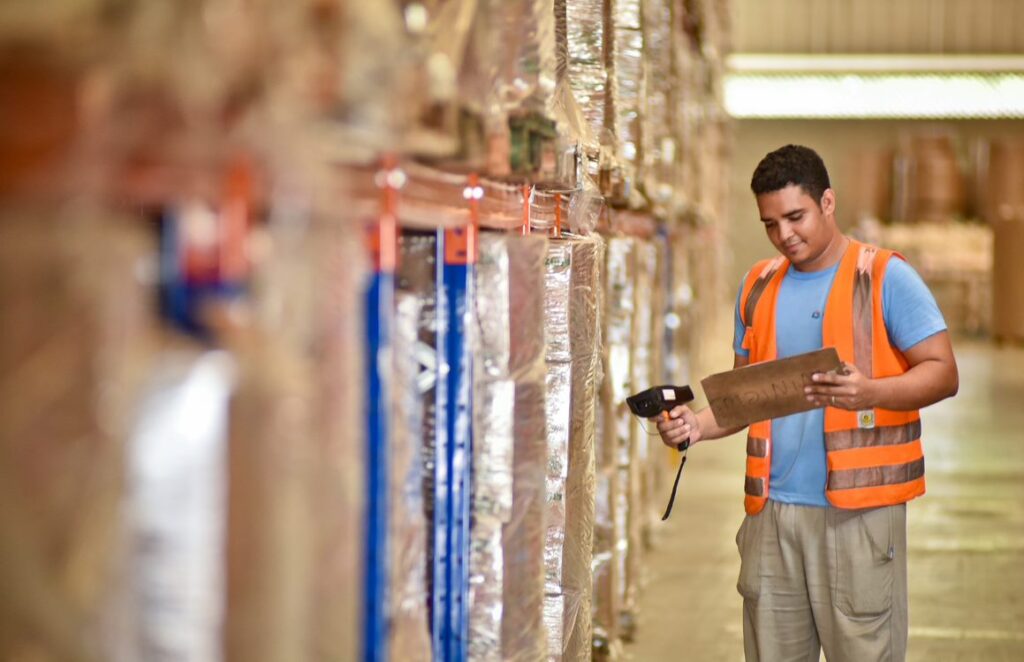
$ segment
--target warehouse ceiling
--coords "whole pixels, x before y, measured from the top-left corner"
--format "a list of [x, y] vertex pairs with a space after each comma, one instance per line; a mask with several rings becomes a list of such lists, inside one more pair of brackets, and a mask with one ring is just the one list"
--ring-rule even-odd
[[1024, 3], [1020, 0], [733, 0], [733, 51], [739, 53], [842, 53], [1001, 54], [1024, 53]]
[[729, 58], [724, 90], [725, 106], [732, 117], [747, 119], [1024, 119], [1024, 0], [736, 0], [734, 7], [734, 54]]

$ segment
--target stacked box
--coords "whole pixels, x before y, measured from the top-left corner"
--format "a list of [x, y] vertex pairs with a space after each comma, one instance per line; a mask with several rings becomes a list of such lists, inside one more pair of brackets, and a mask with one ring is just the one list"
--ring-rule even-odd
[[[422, 490], [423, 497], [422, 511], [425, 522], [434, 522], [434, 496], [435, 492], [437, 416], [435, 398], [435, 387], [437, 375], [437, 340], [436, 235], [432, 233], [415, 233], [405, 232], [400, 236], [399, 261], [397, 275], [397, 286], [399, 290], [413, 293], [420, 301], [417, 340], [411, 349], [419, 364], [418, 386], [422, 396], [421, 432]], [[426, 591], [429, 596], [433, 592], [434, 542], [434, 526], [428, 526], [426, 535], [425, 568]]]
[[593, 576], [592, 569], [595, 481], [594, 453], [597, 391], [600, 380], [600, 277], [604, 245], [599, 237], [565, 239], [552, 243], [548, 251], [545, 296], [546, 349], [548, 402], [547, 421], [548, 448], [545, 621], [548, 633], [549, 659], [590, 659], [592, 644], [591, 604]]
[[616, 0], [613, 19], [614, 31], [614, 57], [615, 85], [611, 87], [614, 97], [612, 103], [614, 110], [614, 128], [617, 150], [616, 156], [623, 162], [635, 165], [640, 163], [642, 146], [641, 141], [641, 128], [643, 120], [643, 105], [646, 94], [646, 80], [643, 64], [644, 41], [641, 0]]
[[124, 451], [151, 354], [153, 319], [142, 280], [134, 277], [153, 252], [143, 228], [128, 219], [93, 217], [80, 213], [84, 205], [76, 205], [74, 216], [12, 206], [0, 210], [0, 309], [2, 313], [0, 352], [0, 577], [0, 659], [100, 660], [113, 658], [114, 644], [101, 651], [101, 627], [117, 587], [133, 578], [114, 573], [122, 522], [125, 463]]
[[513, 505], [513, 473], [515, 382], [510, 373], [512, 324], [511, 319], [511, 263], [513, 259], [509, 244], [517, 240], [511, 235], [484, 234], [480, 239], [477, 269], [476, 311], [479, 333], [479, 345], [474, 364], [474, 389], [473, 504], [470, 565], [469, 657], [473, 660], [500, 660], [502, 655], [501, 636], [504, 570], [502, 532], [505, 524], [511, 520]]
[[1020, 260], [1024, 252], [1024, 220], [997, 220], [992, 225], [994, 234], [993, 293], [993, 335], [1000, 340], [1020, 343], [1024, 341], [1024, 260]]
[[317, 433], [312, 501], [316, 504], [315, 543], [310, 576], [310, 659], [323, 662], [340, 659], [354, 659], [360, 654], [362, 605], [365, 492], [363, 427], [351, 424], [362, 419], [366, 402], [362, 391], [364, 315], [362, 289], [368, 266], [362, 241], [349, 225], [335, 221], [323, 221], [309, 238], [315, 269], [312, 281], [304, 289], [316, 297], [313, 323]]
[[632, 391], [631, 347], [632, 327], [635, 305], [636, 239], [624, 237], [609, 238], [606, 253], [605, 288], [605, 341], [603, 349], [604, 377], [602, 388], [601, 434], [597, 457], [598, 472], [597, 515], [595, 526], [595, 655], [613, 657], [619, 649], [620, 628], [619, 619], [625, 593], [625, 563], [629, 542], [626, 532], [628, 505], [623, 499], [628, 478], [628, 467], [620, 461], [622, 450], [630, 448], [633, 438], [633, 427], [625, 399]]
[[548, 240], [541, 236], [530, 236], [508, 244], [510, 277], [509, 307], [510, 333], [510, 374], [515, 383], [513, 432], [514, 440], [513, 488], [511, 517], [502, 530], [504, 582], [501, 634], [502, 659], [511, 662], [534, 662], [547, 657], [548, 643], [544, 620], [545, 580], [544, 554], [545, 546], [545, 479], [547, 467], [544, 299], [536, 294], [543, 291]]
[[663, 204], [670, 199], [675, 153], [677, 146], [672, 132], [673, 118], [677, 111], [671, 104], [673, 91], [677, 82], [672, 69], [672, 32], [673, 20], [671, 4], [668, 0], [650, 0], [643, 3], [643, 17], [644, 69], [647, 82], [643, 104], [642, 140], [643, 174], [648, 197], [657, 204]]
[[[431, 660], [431, 643], [427, 608], [428, 600], [425, 579], [427, 524], [423, 514], [423, 465], [421, 456], [423, 408], [423, 395], [419, 386], [419, 363], [414, 351], [395, 351], [394, 358], [393, 396], [395, 401], [390, 459], [390, 491], [389, 540], [391, 560], [389, 587], [389, 654], [395, 660], [426, 661]], [[406, 291], [398, 291], [395, 299], [394, 338], [395, 348], [415, 347], [418, 337], [423, 302], [416, 294]]]
[[567, 80], [573, 94], [581, 109], [592, 143], [587, 146], [596, 148], [606, 130], [607, 76], [605, 65], [605, 41], [604, 0], [555, 0], [556, 17], [561, 19], [565, 37], [559, 42], [565, 45], [564, 51], [559, 51], [559, 78]]
[[[640, 240], [637, 247], [637, 266], [635, 324], [632, 367], [635, 390], [645, 389], [660, 383], [655, 379], [654, 348], [657, 341], [654, 334], [654, 293], [657, 288], [657, 249], [654, 243]], [[638, 484], [630, 487], [635, 508], [635, 524], [637, 540], [645, 544], [649, 543], [652, 525], [660, 520], [660, 514], [652, 513], [656, 499], [654, 470], [656, 458], [664, 457], [660, 454], [662, 444], [647, 422], [634, 419], [638, 466]], [[626, 579], [641, 586], [643, 577], [643, 559], [640, 544], [630, 565], [631, 573]]]

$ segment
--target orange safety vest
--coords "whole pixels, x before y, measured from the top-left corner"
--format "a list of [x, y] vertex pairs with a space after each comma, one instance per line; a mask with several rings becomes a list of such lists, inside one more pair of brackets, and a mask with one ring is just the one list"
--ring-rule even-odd
[[[824, 428], [827, 463], [826, 499], [835, 507], [849, 509], [899, 504], [925, 493], [924, 465], [919, 412], [876, 408], [857, 412], [826, 406]], [[851, 240], [838, 268], [825, 308], [823, 323], [823, 346], [836, 348], [841, 360], [857, 367], [867, 378], [881, 378], [904, 374], [909, 367], [905, 357], [889, 343], [882, 312], [882, 286], [887, 263], [893, 256], [904, 259], [900, 254]], [[750, 363], [776, 359], [776, 305], [780, 286], [790, 263], [783, 256], [758, 262], [746, 276], [740, 303], [740, 314], [746, 330], [743, 346], [750, 351]], [[771, 420], [751, 424], [748, 434], [744, 509], [753, 516], [762, 510], [768, 498], [771, 461]]]

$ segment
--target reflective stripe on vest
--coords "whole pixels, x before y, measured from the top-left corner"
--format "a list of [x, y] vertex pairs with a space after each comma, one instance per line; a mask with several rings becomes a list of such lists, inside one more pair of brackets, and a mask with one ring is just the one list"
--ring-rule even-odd
[[[828, 476], [825, 496], [834, 507], [861, 508], [901, 503], [924, 493], [924, 464], [919, 413], [875, 409], [858, 412], [825, 407], [825, 437]], [[882, 313], [882, 284], [888, 260], [898, 254], [851, 240], [838, 268], [826, 305], [823, 323], [823, 346], [836, 348], [842, 361], [853, 364], [869, 379], [900, 375], [909, 368], [904, 356], [889, 343]], [[778, 293], [790, 262], [781, 258], [759, 262], [747, 275], [740, 303], [741, 319], [748, 332], [743, 345], [750, 350], [750, 363], [776, 359], [775, 316]], [[750, 515], [761, 511], [769, 495], [771, 447], [771, 420], [752, 424], [748, 432], [745, 508]]]

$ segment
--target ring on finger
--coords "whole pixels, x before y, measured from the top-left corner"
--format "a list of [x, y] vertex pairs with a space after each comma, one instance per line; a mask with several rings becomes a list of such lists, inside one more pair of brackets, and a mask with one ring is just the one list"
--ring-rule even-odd
[[836, 404], [836, 397], [837, 396], [833, 395], [831, 397], [831, 402], [832, 406], [835, 406]]

